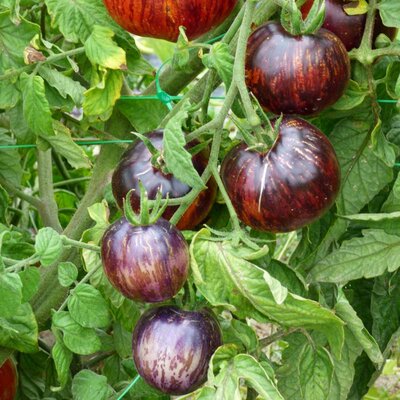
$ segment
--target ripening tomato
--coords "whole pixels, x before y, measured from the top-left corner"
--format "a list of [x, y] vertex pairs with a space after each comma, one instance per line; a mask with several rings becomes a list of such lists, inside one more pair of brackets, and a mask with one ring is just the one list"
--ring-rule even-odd
[[213, 313], [207, 309], [196, 311], [187, 311], [171, 306], [165, 306], [152, 309], [143, 314], [136, 325], [133, 335], [133, 356], [136, 367], [140, 375], [147, 383], [165, 393], [173, 395], [182, 395], [192, 392], [205, 382], [210, 359], [217, 348], [222, 345], [222, 336], [219, 324]]
[[[180, 198], [190, 192], [191, 188], [186, 184], [180, 181], [170, 174], [163, 173], [163, 171], [153, 166], [151, 162], [152, 156], [142, 141], [138, 141], [125, 152], [112, 177], [112, 188], [115, 199], [121, 208], [124, 200], [130, 190], [134, 189], [131, 198], [131, 203], [135, 212], [139, 212], [140, 208], [140, 195], [139, 182], [142, 182], [148, 194], [149, 199], [154, 200], [159, 189], [162, 193], [164, 199], [169, 194], [169, 198]], [[194, 202], [189, 207], [176, 226], [181, 230], [186, 229], [192, 229], [205, 220], [211, 209], [216, 197], [217, 187], [215, 181], [212, 177], [207, 184], [207, 189], [202, 191]], [[208, 163], [208, 152], [204, 150], [199, 153], [195, 154], [192, 159], [194, 167], [201, 176]], [[152, 143], [158, 150], [162, 150], [163, 146], [163, 131], [160, 130], [151, 132], [146, 135]], [[176, 206], [168, 206], [163, 216], [166, 219], [170, 219], [178, 207]], [[188, 144], [188, 148], [198, 143], [193, 142]]]
[[14, 400], [16, 395], [17, 388], [18, 382], [18, 377], [16, 367], [12, 359], [7, 359], [0, 368], [0, 400]]
[[159, 302], [168, 300], [177, 294], [187, 279], [189, 264], [189, 251], [187, 243], [178, 229], [167, 221], [161, 218], [156, 223], [143, 226], [134, 226], [125, 218], [121, 218], [111, 225], [106, 231], [103, 237], [101, 247], [102, 260], [105, 272], [110, 282], [125, 296], [136, 301], [151, 302]]
[[[366, 22], [366, 14], [358, 15], [348, 15], [345, 11], [343, 7], [347, 2], [343, 0], [325, 0], [326, 10], [324, 23], [323, 23], [322, 27], [336, 34], [342, 41], [348, 51], [349, 51], [360, 46]], [[396, 28], [389, 28], [384, 26], [380, 17], [377, 13], [374, 32], [374, 42], [379, 34], [383, 33], [388, 36], [392, 41], [395, 37], [397, 32]], [[301, 9], [304, 18], [307, 16], [313, 4], [314, 0], [307, 0]]]
[[204, 34], [224, 21], [232, 11], [238, 0], [137, 0], [103, 0], [112, 18], [125, 29], [132, 33], [140, 36], [144, 36], [174, 41], [178, 38], [180, 26], [185, 26], [188, 39], [193, 39]]
[[346, 50], [339, 38], [328, 30], [322, 29], [317, 34], [309, 35], [293, 36], [284, 30], [282, 26], [274, 21], [262, 26], [252, 33], [248, 41], [246, 64], [246, 83], [264, 109], [276, 113], [308, 115], [316, 114], [336, 102], [344, 93], [350, 78], [350, 61]]
[[334, 203], [340, 188], [340, 171], [338, 161], [334, 150], [331, 144], [324, 134], [311, 124], [299, 118], [284, 117], [279, 128], [279, 134], [272, 148], [265, 152], [260, 152], [248, 149], [247, 145], [239, 144], [228, 153], [221, 166], [221, 176], [229, 196], [240, 220], [257, 231], [286, 232], [298, 229], [314, 221], [323, 215]]

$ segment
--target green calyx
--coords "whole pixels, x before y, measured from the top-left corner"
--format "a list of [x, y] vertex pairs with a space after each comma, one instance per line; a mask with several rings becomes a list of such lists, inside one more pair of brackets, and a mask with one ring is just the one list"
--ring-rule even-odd
[[285, 4], [282, 8], [281, 19], [281, 23], [284, 29], [294, 36], [313, 34], [321, 28], [325, 18], [325, 0], [315, 0], [306, 18], [303, 20], [301, 12], [297, 5], [295, 0], [286, 0]]
[[148, 195], [142, 183], [143, 182], [139, 182], [140, 194], [140, 209], [139, 214], [135, 212], [132, 207], [131, 201], [134, 189], [130, 190], [124, 200], [124, 205], [123, 207], [125, 216], [130, 223], [135, 226], [145, 226], [154, 224], [161, 217], [168, 205], [168, 194], [166, 199], [162, 199], [162, 194], [160, 190], [157, 193], [156, 199], [152, 203], [150, 206], [149, 202]]

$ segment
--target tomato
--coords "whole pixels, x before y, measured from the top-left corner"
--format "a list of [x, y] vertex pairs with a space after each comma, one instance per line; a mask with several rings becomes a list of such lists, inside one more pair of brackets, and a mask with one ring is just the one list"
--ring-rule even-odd
[[165, 393], [173, 395], [181, 395], [189, 393], [196, 389], [205, 382], [210, 359], [214, 352], [222, 343], [222, 334], [217, 320], [210, 310], [205, 309], [198, 311], [185, 311], [175, 307], [165, 306], [150, 310], [142, 315], [135, 328], [133, 335], [133, 356], [136, 367], [140, 375], [147, 383]]
[[340, 188], [340, 171], [337, 158], [334, 150], [328, 139], [314, 126], [299, 118], [284, 117], [279, 128], [279, 134], [272, 148], [265, 152], [258, 152], [254, 150], [249, 150], [245, 144], [239, 144], [228, 153], [222, 164], [221, 171], [221, 176], [232, 203], [240, 220], [256, 230], [276, 232], [285, 232], [298, 229], [314, 221], [323, 215], [333, 204]]
[[[343, 7], [346, 3], [344, 0], [325, 0], [326, 8], [326, 13], [325, 20], [322, 27], [336, 34], [342, 41], [348, 51], [349, 51], [360, 46], [366, 22], [366, 14], [349, 16], [345, 11]], [[375, 24], [374, 37], [374, 42], [379, 34], [383, 33], [393, 40], [395, 38], [397, 31], [395, 28], [389, 28], [384, 26], [379, 15], [377, 15]], [[313, 4], [313, 0], [307, 0], [301, 9], [304, 18], [307, 16]]]
[[[112, 177], [112, 188], [115, 199], [121, 208], [123, 205], [123, 201], [127, 194], [131, 189], [135, 189], [131, 198], [131, 203], [134, 211], [138, 212], [140, 209], [140, 196], [139, 181], [141, 181], [148, 193], [148, 199], [154, 199], [160, 189], [164, 199], [169, 193], [169, 198], [179, 198], [190, 192], [191, 188], [177, 179], [173, 175], [164, 173], [159, 169], [155, 168], [151, 163], [152, 155], [142, 141], [138, 141], [129, 149], [124, 154]], [[207, 189], [201, 192], [197, 198], [187, 210], [177, 225], [178, 229], [192, 229], [202, 222], [207, 216], [215, 200], [217, 189], [214, 179], [210, 179], [207, 185]], [[207, 165], [208, 159], [208, 155], [207, 151], [203, 151], [193, 156], [193, 165], [200, 175], [202, 174]], [[163, 132], [159, 130], [150, 133], [146, 135], [157, 149], [162, 150], [163, 146]], [[170, 219], [178, 207], [170, 205], [162, 216], [166, 219]], [[193, 142], [188, 146], [190, 147], [197, 143]]]
[[0, 368], [0, 400], [14, 400], [16, 395], [17, 388], [18, 382], [18, 377], [16, 368], [14, 363], [11, 359], [7, 359]]
[[143, 226], [134, 226], [125, 218], [121, 218], [109, 227], [104, 234], [101, 247], [102, 260], [105, 272], [111, 283], [125, 296], [136, 301], [151, 302], [159, 302], [167, 300], [175, 296], [182, 287], [187, 278], [189, 265], [189, 252], [187, 243], [179, 230], [167, 221], [161, 218], [154, 224]]
[[264, 109], [276, 113], [309, 115], [316, 114], [334, 103], [343, 95], [350, 78], [350, 61], [345, 47], [335, 35], [324, 29], [313, 35], [293, 36], [286, 32], [280, 24], [271, 21], [257, 29], [250, 37], [248, 43], [246, 62], [246, 80], [248, 88], [252, 91]]
[[177, 40], [179, 33], [179, 26], [185, 26], [188, 39], [193, 39], [204, 34], [224, 21], [232, 11], [236, 4], [237, 0], [164, 0], [103, 0], [111, 16], [117, 23], [130, 32], [140, 36], [145, 36], [173, 41]]

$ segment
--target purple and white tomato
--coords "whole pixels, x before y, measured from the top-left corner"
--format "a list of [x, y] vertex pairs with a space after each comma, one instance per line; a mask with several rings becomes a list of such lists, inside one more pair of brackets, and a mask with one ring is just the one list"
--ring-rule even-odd
[[133, 357], [138, 372], [147, 383], [165, 393], [173, 395], [182, 395], [192, 392], [205, 382], [210, 359], [217, 348], [222, 345], [222, 335], [218, 321], [212, 312], [206, 308], [199, 311], [185, 311], [176, 307], [164, 306], [152, 309], [143, 314], [136, 325], [133, 335]]
[[101, 248], [102, 259], [105, 272], [111, 283], [125, 296], [133, 300], [153, 303], [167, 300], [175, 296], [182, 287], [187, 278], [189, 265], [189, 252], [187, 243], [178, 229], [167, 221], [161, 218], [155, 224], [143, 226], [134, 226], [125, 218], [121, 218], [109, 227], [103, 236]]
[[229, 196], [240, 220], [256, 230], [276, 232], [286, 232], [298, 229], [314, 221], [323, 215], [334, 203], [340, 188], [340, 169], [334, 148], [324, 134], [315, 127], [302, 119], [291, 117], [284, 117], [281, 123], [278, 136], [274, 144], [269, 150], [264, 152], [248, 149], [247, 144], [239, 144], [228, 153], [221, 166], [221, 176]]

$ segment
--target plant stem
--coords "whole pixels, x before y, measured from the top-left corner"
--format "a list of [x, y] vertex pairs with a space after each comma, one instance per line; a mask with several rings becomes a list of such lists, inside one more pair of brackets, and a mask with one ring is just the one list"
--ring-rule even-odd
[[268, 346], [278, 340], [292, 333], [296, 332], [299, 328], [289, 328], [291, 329], [284, 330], [280, 330], [273, 334], [265, 338], [260, 339], [259, 342], [260, 348], [263, 348]]
[[78, 248], [90, 250], [99, 253], [100, 251], [100, 247], [96, 245], [94, 245], [87, 243], [71, 239], [63, 235], [61, 237], [64, 244], [64, 245], [69, 246], [77, 247]]
[[0, 185], [5, 189], [11, 194], [15, 195], [33, 206], [38, 209], [41, 209], [42, 205], [42, 204], [41, 200], [28, 194], [14, 186], [13, 184], [4, 179], [4, 178], [0, 177]]
[[[9, 272], [19, 272], [23, 267], [32, 265], [36, 264], [39, 260], [38, 256], [34, 255], [26, 259], [22, 260], [19, 261], [9, 267], [6, 268], [6, 271]], [[3, 256], [3, 261], [7, 262], [8, 264], [8, 261], [12, 261], [9, 259], [5, 259]]]
[[54, 183], [53, 187], [56, 188], [65, 186], [77, 183], [86, 182], [90, 180], [90, 177], [81, 177], [79, 178], [74, 178], [58, 182]]
[[52, 165], [52, 158], [51, 149], [45, 151], [37, 150], [38, 169], [39, 191], [41, 202], [41, 215], [44, 225], [51, 227], [58, 232], [62, 232], [62, 228], [58, 218], [58, 208], [54, 197]]
[[55, 62], [71, 56], [81, 54], [85, 52], [84, 46], [79, 48], [73, 49], [62, 53], [53, 55], [49, 57], [45, 60], [34, 64], [30, 64], [26, 66], [13, 70], [3, 75], [0, 75], [0, 81], [7, 80], [19, 75], [23, 72], [28, 71], [39, 66], [39, 67], [43, 65], [53, 63]]
[[292, 231], [287, 237], [287, 239], [282, 249], [276, 259], [279, 261], [281, 261], [286, 251], [297, 235], [296, 231]]

